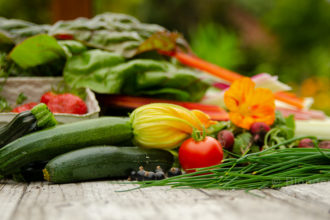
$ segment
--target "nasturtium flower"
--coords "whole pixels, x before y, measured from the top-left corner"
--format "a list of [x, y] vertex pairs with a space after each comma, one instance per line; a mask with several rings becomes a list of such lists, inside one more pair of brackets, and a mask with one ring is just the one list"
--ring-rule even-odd
[[263, 122], [269, 125], [273, 124], [275, 117], [275, 101], [273, 93], [269, 89], [263, 88], [255, 88], [255, 83], [251, 79], [246, 77], [243, 77], [233, 82], [229, 89], [225, 92], [224, 97], [225, 104], [229, 112], [229, 117], [232, 122], [237, 126], [242, 128], [249, 129], [251, 125], [255, 122]]
[[177, 147], [187, 138], [191, 136], [193, 130], [198, 130], [202, 132], [212, 124], [213, 124], [208, 115], [198, 110], [189, 110], [183, 107], [177, 105], [165, 103], [154, 103], [152, 104], [144, 105], [134, 110], [130, 116], [134, 137], [134, 143], [139, 146], [148, 148], [171, 149]]

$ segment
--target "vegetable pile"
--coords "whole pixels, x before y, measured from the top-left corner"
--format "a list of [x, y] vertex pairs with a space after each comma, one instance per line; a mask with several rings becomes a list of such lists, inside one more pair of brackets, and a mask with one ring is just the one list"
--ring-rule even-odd
[[[248, 189], [275, 188], [298, 183], [311, 183], [330, 180], [329, 124], [322, 113], [303, 109], [307, 107], [305, 100], [287, 92], [289, 87], [268, 74], [262, 74], [249, 78], [206, 62], [192, 55], [189, 47], [180, 34], [169, 32], [157, 25], [144, 24], [129, 16], [109, 13], [89, 19], [82, 18], [71, 21], [62, 21], [52, 25], [37, 25], [17, 20], [0, 19], [0, 76], [5, 77], [20, 75], [62, 75], [68, 86], [74, 90], [87, 87], [100, 94], [112, 94], [108, 103], [136, 109], [127, 117], [106, 116], [57, 126], [52, 112], [63, 112], [81, 114], [86, 113], [86, 106], [80, 98], [67, 93], [63, 94], [45, 93], [41, 98], [42, 104], [32, 103], [17, 110], [19, 114], [7, 125], [0, 129], [1, 140], [0, 145], [0, 177], [12, 178], [18, 181], [31, 181], [43, 179], [55, 183], [66, 183], [99, 179], [128, 179], [142, 181], [140, 187], [167, 185], [174, 187], [188, 187], [228, 189]], [[303, 136], [310, 131], [294, 120], [301, 115], [307, 115], [311, 118], [323, 119], [323, 132], [314, 131], [313, 136]], [[207, 95], [211, 86], [222, 89], [214, 93], [216, 98], [210, 100]], [[191, 67], [205, 71], [220, 79], [215, 79], [201, 72], [178, 64], [176, 60]], [[287, 104], [290, 108], [278, 108], [277, 101]], [[294, 112], [285, 118], [282, 113]], [[205, 103], [192, 103], [201, 101]]]
[[154, 33], [167, 30], [161, 26], [141, 23], [133, 17], [121, 14], [107, 13], [88, 19], [83, 18], [70, 21], [61, 21], [52, 25], [38, 25], [19, 20], [0, 18], [0, 77], [17, 76], [63, 76], [67, 84], [73, 89], [88, 87], [95, 92], [109, 94], [121, 94], [162, 98], [185, 101], [200, 101], [211, 84], [207, 76], [195, 70], [181, 66], [163, 56], [154, 52], [138, 54], [138, 47]]
[[[66, 183], [106, 178], [119, 179], [130, 177], [131, 180], [144, 180], [140, 187], [164, 185], [170, 185], [174, 187], [188, 187], [230, 189], [276, 188], [297, 183], [310, 183], [330, 180], [329, 166], [330, 162], [330, 151], [327, 142], [321, 142], [318, 147], [316, 137], [286, 139], [286, 135], [291, 134], [290, 125], [292, 118], [285, 119], [278, 115], [271, 129], [261, 123], [252, 124], [251, 131], [243, 130], [228, 122], [214, 122], [205, 114], [197, 110], [191, 111], [176, 105], [159, 103], [146, 105], [135, 110], [129, 117], [104, 117], [66, 124], [35, 131], [30, 134], [10, 140], [0, 150], [0, 175], [20, 181], [33, 181], [43, 179], [56, 183]], [[174, 171], [178, 173], [177, 169], [172, 168], [175, 158], [186, 174], [173, 176]], [[257, 135], [262, 135], [267, 142], [262, 143], [263, 149], [252, 147], [261, 143]], [[309, 139], [316, 147], [309, 145], [301, 147]], [[35, 115], [45, 115], [41, 110]], [[166, 172], [170, 178], [164, 178]], [[28, 112], [21, 112], [21, 117]], [[212, 137], [218, 137], [219, 141]]]

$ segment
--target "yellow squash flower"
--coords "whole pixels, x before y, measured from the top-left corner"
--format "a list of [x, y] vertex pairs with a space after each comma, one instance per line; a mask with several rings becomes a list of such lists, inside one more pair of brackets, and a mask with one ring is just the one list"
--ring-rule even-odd
[[183, 107], [177, 105], [164, 103], [155, 103], [151, 104], [145, 105], [134, 110], [130, 116], [133, 129], [134, 141], [138, 146], [149, 148], [170, 149], [177, 147], [187, 138], [191, 135], [194, 129], [203, 131], [203, 127], [206, 128], [210, 126], [214, 122], [210, 120], [209, 116], [198, 110], [193, 110], [191, 111]]
[[229, 117], [232, 122], [237, 126], [242, 128], [249, 129], [251, 125], [255, 122], [263, 122], [269, 125], [273, 124], [275, 117], [275, 101], [273, 93], [269, 89], [263, 88], [255, 88], [255, 83], [251, 79], [246, 77], [243, 77], [233, 82], [229, 89], [225, 92], [224, 97], [225, 104], [229, 112]]

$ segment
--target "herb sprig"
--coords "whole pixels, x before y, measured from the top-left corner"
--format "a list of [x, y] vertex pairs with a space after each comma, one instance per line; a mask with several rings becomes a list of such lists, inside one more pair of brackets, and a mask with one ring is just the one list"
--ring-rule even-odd
[[[326, 181], [330, 181], [330, 150], [323, 149], [319, 149], [315, 137], [300, 137], [290, 139], [282, 142], [260, 152], [247, 154], [239, 158], [228, 158], [221, 164], [210, 167], [197, 169], [197, 172], [182, 175], [173, 177], [158, 181], [148, 181], [140, 183], [140, 188], [154, 186], [170, 186], [176, 188], [212, 188], [229, 190], [234, 189], [243, 189], [247, 190], [269, 188], [279, 188], [285, 186], [301, 183], [312, 183]], [[288, 148], [273, 150], [283, 145], [289, 144], [304, 138], [310, 138], [314, 140], [315, 148]]]

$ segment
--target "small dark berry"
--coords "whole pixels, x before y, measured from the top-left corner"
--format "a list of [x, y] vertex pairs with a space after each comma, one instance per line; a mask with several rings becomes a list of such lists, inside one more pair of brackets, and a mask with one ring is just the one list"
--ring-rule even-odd
[[163, 169], [159, 166], [157, 166], [155, 170], [155, 172], [163, 172]]
[[145, 172], [146, 172], [141, 165], [139, 168], [139, 172], [138, 170], [136, 177], [138, 181], [143, 181], [144, 180]]
[[155, 174], [155, 176], [156, 180], [160, 180], [165, 178], [165, 175], [163, 171], [157, 171]]
[[144, 175], [144, 180], [154, 180], [155, 178], [156, 177], [154, 172], [150, 171], [146, 171]]
[[182, 174], [181, 170], [178, 168], [176, 168], [172, 167], [168, 172], [168, 177], [177, 176]]
[[132, 171], [128, 179], [129, 181], [133, 181], [137, 180], [137, 172], [136, 171]]

